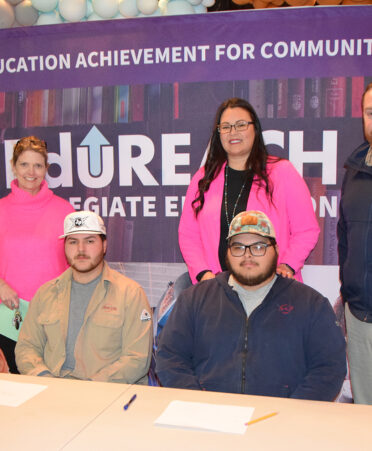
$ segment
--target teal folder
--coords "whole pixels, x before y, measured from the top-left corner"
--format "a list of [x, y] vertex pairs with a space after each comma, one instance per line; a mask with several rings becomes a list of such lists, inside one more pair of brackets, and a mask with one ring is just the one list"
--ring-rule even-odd
[[18, 341], [18, 336], [29, 306], [29, 302], [28, 302], [20, 298], [19, 303], [19, 309], [22, 318], [22, 322], [20, 322], [20, 326], [17, 330], [13, 322], [14, 316], [16, 310], [12, 310], [10, 309], [2, 303], [0, 305], [0, 334], [1, 334], [15, 341]]

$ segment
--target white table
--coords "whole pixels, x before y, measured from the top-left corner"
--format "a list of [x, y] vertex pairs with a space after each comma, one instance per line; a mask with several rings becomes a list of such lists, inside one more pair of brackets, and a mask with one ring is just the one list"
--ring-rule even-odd
[[[59, 379], [0, 374], [0, 379], [48, 385], [47, 389], [17, 408], [0, 406], [0, 448], [7, 451], [18, 450], [59, 450], [150, 451], [154, 450], [225, 451], [256, 450], [317, 451], [363, 451], [372, 449], [372, 438], [370, 433], [372, 424], [372, 406], [306, 401], [175, 389]], [[278, 415], [247, 427], [245, 435], [239, 435], [160, 427], [154, 425], [154, 421], [172, 400], [192, 401], [255, 407], [253, 419], [278, 410]], [[125, 412], [122, 406], [136, 393], [138, 397]]]
[[[88, 449], [101, 450], [153, 450], [223, 451], [252, 450], [341, 451], [359, 451], [372, 449], [372, 437], [370, 433], [372, 426], [372, 406], [366, 406], [241, 395], [160, 388], [143, 386], [132, 386], [63, 449], [67, 451]], [[153, 422], [164, 410], [171, 400], [180, 400], [255, 407], [253, 419], [278, 410], [278, 415], [247, 427], [247, 432], [243, 435], [176, 429], [155, 426]], [[123, 406], [135, 392], [138, 396], [127, 411], [123, 411]]]
[[48, 388], [18, 407], [8, 407], [0, 405], [0, 449], [6, 451], [17, 450], [30, 451], [36, 450], [41, 451], [58, 450], [98, 416], [113, 402], [126, 391], [131, 385], [115, 384], [44, 377], [37, 377], [5, 374], [1, 373], [0, 379], [9, 381], [47, 385]]

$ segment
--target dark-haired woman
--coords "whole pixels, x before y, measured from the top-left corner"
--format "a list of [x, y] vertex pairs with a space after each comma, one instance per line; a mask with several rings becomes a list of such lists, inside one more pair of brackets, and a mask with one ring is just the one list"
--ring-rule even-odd
[[[5, 197], [0, 200], [0, 301], [10, 309], [17, 309], [19, 305], [19, 298], [30, 301], [39, 287], [47, 281], [56, 277], [64, 271], [68, 266], [64, 253], [64, 241], [57, 238], [63, 233], [63, 224], [65, 216], [74, 210], [70, 203], [54, 194], [48, 187], [45, 178], [48, 167], [48, 157], [46, 142], [33, 136], [21, 138], [16, 144], [11, 162], [12, 169], [15, 177], [11, 184], [11, 192]], [[16, 342], [0, 334], [0, 345], [5, 355], [11, 372], [17, 372], [14, 355], [14, 350]]]
[[232, 218], [241, 211], [250, 210], [261, 210], [272, 220], [276, 232], [279, 251], [277, 273], [287, 277], [294, 277], [301, 281], [301, 267], [318, 241], [319, 228], [314, 212], [309, 191], [303, 179], [289, 161], [268, 155], [263, 139], [261, 126], [255, 110], [246, 100], [233, 98], [224, 102], [218, 109], [210, 142], [210, 146], [205, 165], [193, 177], [187, 192], [179, 228], [179, 244], [193, 283], [213, 277], [222, 270], [226, 270], [225, 259], [227, 244], [226, 238]]

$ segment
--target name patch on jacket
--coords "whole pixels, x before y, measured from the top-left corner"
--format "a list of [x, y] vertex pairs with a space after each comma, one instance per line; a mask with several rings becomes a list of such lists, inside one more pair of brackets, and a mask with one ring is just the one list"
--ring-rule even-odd
[[117, 312], [117, 307], [113, 305], [109, 304], [105, 304], [102, 308], [102, 310], [108, 313], [115, 312]]

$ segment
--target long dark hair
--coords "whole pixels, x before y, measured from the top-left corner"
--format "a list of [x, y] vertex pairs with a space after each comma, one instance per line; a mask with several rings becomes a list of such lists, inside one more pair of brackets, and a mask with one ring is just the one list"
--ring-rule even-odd
[[264, 187], [268, 197], [272, 200], [272, 188], [270, 185], [266, 169], [268, 154], [266, 147], [263, 140], [261, 124], [257, 115], [251, 104], [245, 100], [240, 98], [230, 98], [222, 103], [219, 107], [216, 114], [210, 141], [210, 145], [204, 169], [204, 176], [198, 183], [198, 193], [192, 204], [194, 211], [196, 217], [204, 206], [204, 195], [209, 189], [211, 182], [216, 178], [227, 158], [227, 154], [221, 143], [218, 127], [223, 112], [228, 108], [241, 108], [247, 111], [250, 115], [254, 123], [255, 137], [252, 148], [245, 165], [245, 169], [253, 171], [255, 181], [258, 181], [260, 187]]

